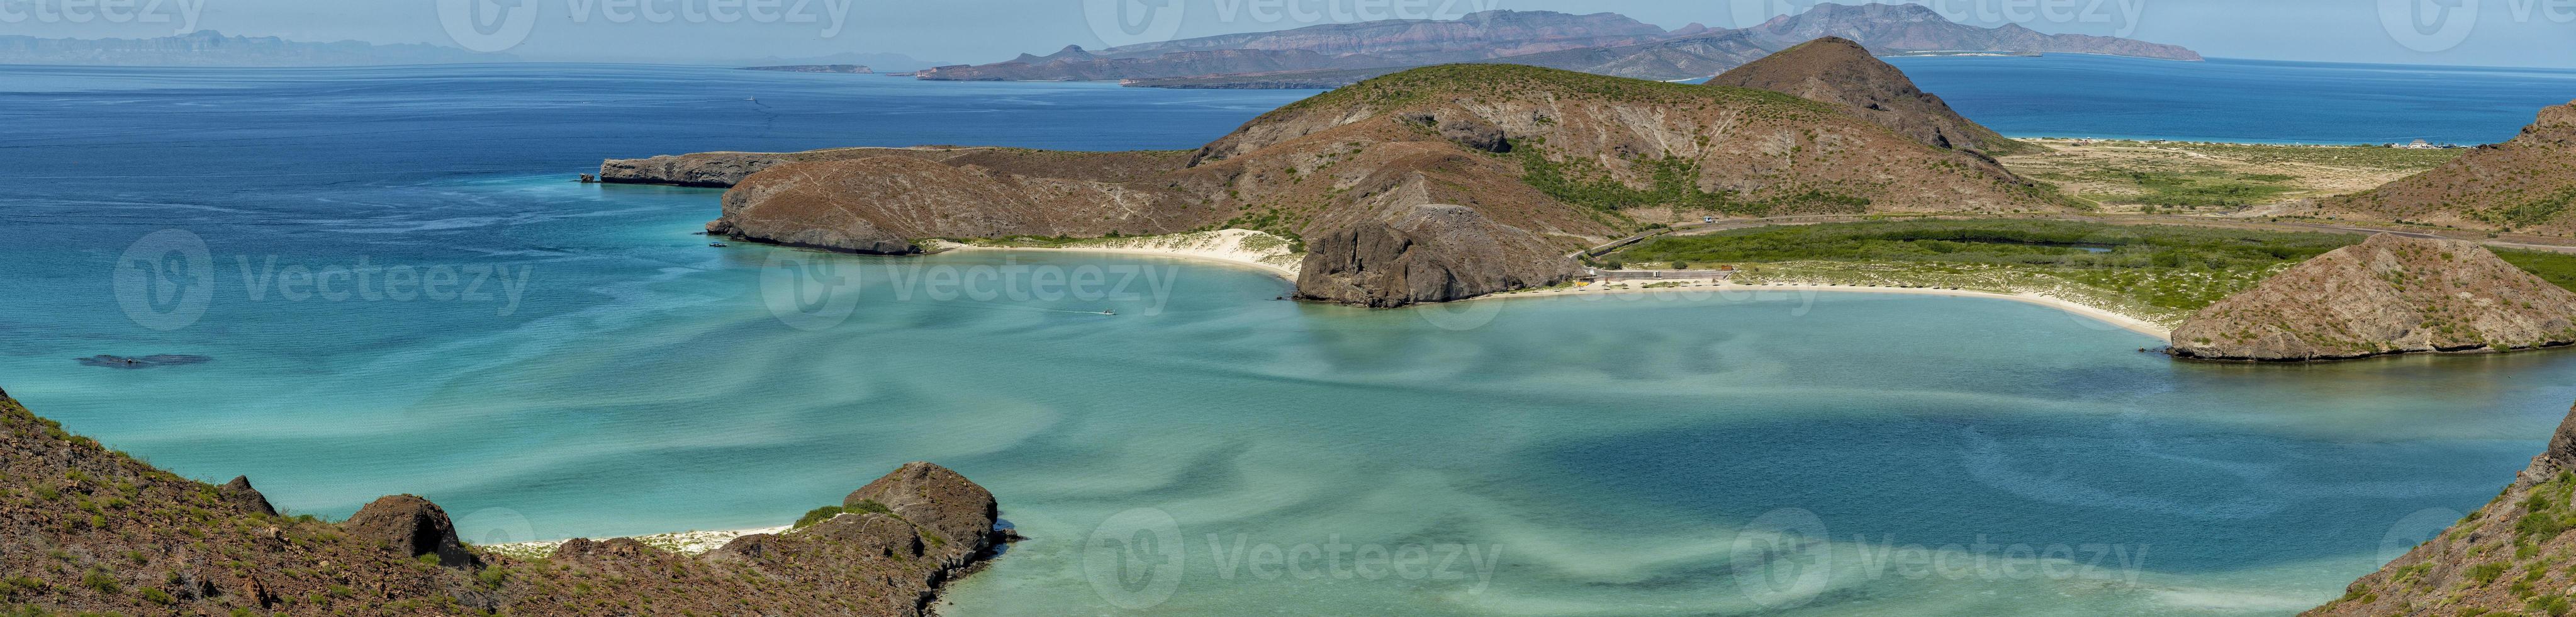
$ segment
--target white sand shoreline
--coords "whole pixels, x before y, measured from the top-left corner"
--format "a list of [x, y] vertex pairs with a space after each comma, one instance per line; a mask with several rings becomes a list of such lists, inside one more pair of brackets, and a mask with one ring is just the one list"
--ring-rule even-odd
[[2038, 293], [2009, 294], [1996, 292], [1945, 289], [1806, 284], [1745, 284], [1723, 283], [1705, 280], [1682, 280], [1683, 286], [1646, 288], [1633, 281], [1623, 288], [1605, 288], [1598, 284], [1576, 288], [1557, 288], [1495, 294], [1469, 299], [1474, 300], [1650, 293], [1744, 293], [1765, 291], [1898, 294], [2001, 299], [2050, 307], [2170, 342], [2171, 330], [2155, 323], [2131, 316]]
[[1298, 272], [1290, 258], [1300, 254], [1287, 252], [1289, 240], [1257, 231], [1228, 229], [1212, 232], [1112, 239], [1093, 239], [1074, 245], [1054, 247], [1025, 247], [993, 246], [947, 242], [938, 243], [939, 250], [976, 251], [1049, 251], [1158, 256], [1186, 258], [1255, 269], [1291, 282], [1296, 280]]

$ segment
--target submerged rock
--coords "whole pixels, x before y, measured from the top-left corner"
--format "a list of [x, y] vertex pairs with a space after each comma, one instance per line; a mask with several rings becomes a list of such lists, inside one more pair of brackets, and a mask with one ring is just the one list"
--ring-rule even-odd
[[179, 354], [160, 354], [136, 357], [128, 357], [103, 354], [76, 360], [86, 366], [127, 369], [140, 369], [205, 363], [211, 361], [211, 357], [199, 355]]
[[2422, 352], [2497, 352], [2576, 344], [2576, 294], [2507, 263], [2477, 243], [2379, 234], [2363, 243], [2326, 253], [2199, 311], [2173, 332], [2173, 355], [2193, 359], [2261, 361], [2334, 360]]

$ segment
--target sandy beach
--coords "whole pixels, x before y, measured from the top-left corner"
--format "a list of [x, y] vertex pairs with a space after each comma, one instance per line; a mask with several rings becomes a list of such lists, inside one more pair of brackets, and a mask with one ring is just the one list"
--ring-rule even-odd
[[1291, 241], [1265, 232], [1236, 229], [1218, 231], [1141, 237], [1091, 239], [1056, 247], [1011, 247], [942, 242], [936, 248], [944, 250], [1007, 251], [1064, 251], [1178, 257], [1189, 258], [1257, 269], [1293, 282], [1298, 275], [1298, 266], [1303, 254], [1290, 252]]
[[1487, 295], [1473, 300], [1621, 294], [1664, 293], [1688, 293], [1827, 292], [1897, 294], [2002, 299], [2051, 307], [2170, 342], [2171, 330], [2155, 323], [2135, 317], [2038, 293], [2009, 294], [1992, 292], [1944, 289], [1802, 284], [1747, 285], [1700, 279], [1667, 281], [1681, 285], [1649, 288], [1638, 282], [1626, 282], [1607, 285], [1598, 284]]

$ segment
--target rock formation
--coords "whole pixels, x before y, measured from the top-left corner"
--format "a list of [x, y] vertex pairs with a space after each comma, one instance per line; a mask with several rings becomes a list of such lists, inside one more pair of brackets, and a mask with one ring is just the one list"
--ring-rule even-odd
[[1394, 307], [1423, 302], [1446, 302], [1517, 289], [1549, 286], [1572, 279], [1581, 272], [1570, 262], [1556, 256], [1554, 250], [1527, 231], [1495, 223], [1473, 208], [1453, 205], [1421, 205], [1392, 220], [1366, 222], [1330, 233], [1310, 245], [1310, 256], [1302, 265], [1297, 294], [1302, 299], [1375, 307]]
[[2279, 361], [2335, 360], [2420, 352], [2483, 352], [2531, 349], [2576, 343], [2576, 295], [2511, 265], [2476, 243], [2379, 234], [2362, 243], [2323, 254], [2199, 311], [2174, 331], [2172, 354], [2188, 359]]
[[2508, 142], [2478, 147], [2434, 169], [2358, 194], [2320, 200], [2309, 214], [2381, 221], [2405, 221], [2479, 229], [2511, 230], [2553, 234], [2576, 234], [2576, 166], [2576, 103], [2543, 109], [2536, 120]]
[[2367, 617], [2412, 615], [2565, 615], [2576, 598], [2576, 575], [2558, 561], [2576, 549], [2576, 484], [2576, 410], [2554, 432], [2546, 449], [2492, 501], [2375, 572], [2350, 583], [2343, 597], [2303, 614], [2318, 617]]
[[1718, 75], [1707, 84], [1777, 91], [1834, 105], [1934, 147], [1976, 150], [1992, 155], [2007, 154], [2027, 147], [1957, 114], [1939, 97], [1921, 90], [1897, 68], [1878, 59], [1859, 44], [1844, 38], [1828, 37], [1804, 43]]
[[277, 512], [265, 496], [254, 488], [245, 476], [238, 476], [227, 484], [217, 487], [217, 491], [220, 497], [247, 511], [266, 515], [275, 516]]
[[1240, 226], [1297, 238], [1335, 239], [1332, 250], [1311, 253], [1303, 270], [1323, 275], [1300, 283], [1299, 296], [1373, 307], [1448, 300], [1562, 281], [1572, 269], [1564, 254], [1629, 233], [1649, 222], [1696, 220], [1699, 216], [1890, 212], [2003, 212], [2063, 209], [2062, 197], [2012, 175], [1984, 156], [1932, 147], [1831, 106], [1774, 92], [1639, 81], [1512, 65], [1453, 65], [1410, 70], [1327, 93], [1272, 111], [1194, 152], [1069, 153], [995, 148], [852, 149], [803, 153], [744, 178], [729, 191], [709, 233], [744, 240], [880, 254], [910, 253], [921, 239], [1162, 234]]
[[[180, 478], [64, 430], [0, 395], [0, 501], [0, 602], [17, 614], [221, 615], [230, 614], [339, 615], [509, 614], [520, 615], [796, 615], [923, 616], [939, 588], [992, 555], [995, 507], [990, 493], [950, 471], [924, 463], [909, 464], [858, 492], [895, 509], [846, 515], [796, 531], [740, 538], [721, 551], [695, 556], [664, 551], [630, 539], [568, 541], [542, 564], [463, 547], [442, 509], [424, 499], [399, 495], [377, 500], [341, 524], [266, 512], [265, 501], [242, 479], [221, 487]], [[435, 555], [443, 567], [430, 567], [421, 558]]]
[[442, 566], [456, 568], [477, 565], [477, 559], [465, 550], [450, 519], [443, 509], [420, 497], [409, 495], [385, 496], [367, 505], [339, 526], [351, 536], [380, 543], [405, 558], [435, 555]]

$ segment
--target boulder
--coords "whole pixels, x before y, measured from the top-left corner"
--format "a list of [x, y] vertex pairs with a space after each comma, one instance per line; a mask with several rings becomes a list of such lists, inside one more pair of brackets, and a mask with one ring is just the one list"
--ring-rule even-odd
[[410, 495], [385, 496], [362, 508], [339, 527], [353, 537], [377, 541], [406, 557], [436, 554], [442, 566], [457, 568], [479, 566], [477, 558], [463, 548], [452, 522], [443, 509], [425, 499]]
[[230, 503], [252, 512], [273, 516], [278, 513], [263, 494], [254, 488], [245, 476], [239, 476], [225, 484], [216, 488], [218, 496]]

